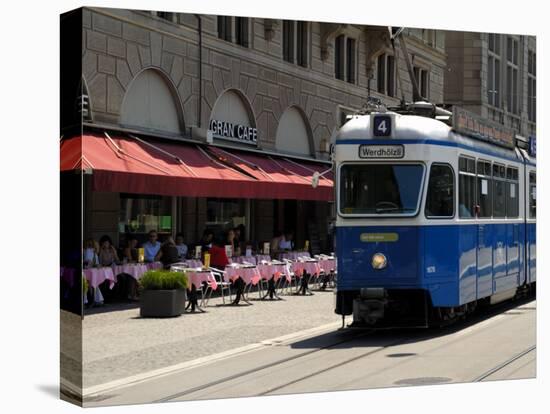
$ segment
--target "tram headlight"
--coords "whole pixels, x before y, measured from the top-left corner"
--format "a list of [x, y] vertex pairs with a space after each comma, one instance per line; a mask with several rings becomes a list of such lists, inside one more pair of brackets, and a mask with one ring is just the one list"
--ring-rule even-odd
[[371, 264], [374, 269], [379, 270], [386, 268], [387, 264], [387, 259], [385, 255], [381, 253], [375, 253], [372, 257]]

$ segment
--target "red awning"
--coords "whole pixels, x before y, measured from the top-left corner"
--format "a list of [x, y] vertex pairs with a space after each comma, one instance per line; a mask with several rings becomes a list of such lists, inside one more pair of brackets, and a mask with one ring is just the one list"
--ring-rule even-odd
[[314, 171], [322, 172], [327, 167], [313, 162], [299, 163], [283, 158], [263, 156], [239, 151], [234, 154], [214, 147], [183, 143], [152, 142], [134, 138], [95, 133], [88, 133], [81, 136], [61, 140], [61, 171], [78, 170], [92, 170], [92, 190], [100, 191], [197, 197], [321, 200], [328, 201], [333, 200], [332, 183], [331, 178], [321, 178], [317, 188], [311, 187], [311, 178]]
[[[235, 168], [240, 169], [255, 177], [259, 181], [270, 187], [274, 190], [281, 186], [281, 191], [295, 191], [297, 195], [296, 199], [300, 199], [299, 192], [320, 192], [325, 194], [327, 200], [332, 200], [333, 196], [333, 182], [332, 171], [326, 171], [331, 168], [329, 165], [299, 160], [293, 160], [289, 158], [259, 154], [255, 153], [236, 150], [229, 150], [211, 146], [207, 149], [222, 162], [227, 163]], [[315, 172], [323, 174], [320, 178], [317, 188], [313, 188], [311, 184], [313, 176]]]

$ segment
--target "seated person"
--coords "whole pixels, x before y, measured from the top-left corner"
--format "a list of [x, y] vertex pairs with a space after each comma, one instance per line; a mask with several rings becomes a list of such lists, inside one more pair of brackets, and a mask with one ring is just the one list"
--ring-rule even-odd
[[154, 259], [158, 261], [162, 262], [164, 268], [169, 269], [171, 265], [179, 261], [179, 253], [173, 238], [170, 235], [162, 245], [159, 250]]
[[115, 248], [112, 244], [111, 238], [107, 235], [103, 235], [100, 240], [100, 247], [98, 256], [99, 260], [99, 264], [102, 266], [109, 266], [116, 263], [120, 261], [117, 253]]
[[216, 240], [209, 249], [208, 253], [210, 253], [210, 266], [219, 269], [223, 269], [229, 264], [229, 260], [227, 257], [223, 240]]
[[133, 236], [128, 236], [127, 246], [124, 250], [124, 259], [126, 259], [128, 263], [134, 263], [138, 262], [139, 257], [137, 248], [138, 240]]
[[184, 240], [183, 233], [178, 233], [176, 236], [176, 244], [175, 244], [178, 251], [179, 259], [184, 261], [187, 257], [188, 253], [188, 247], [184, 242]]
[[199, 243], [197, 244], [201, 246], [201, 250], [203, 253], [211, 248], [214, 237], [214, 232], [210, 229], [205, 229], [203, 233], [203, 235]]
[[151, 230], [148, 235], [148, 241], [143, 244], [144, 252], [144, 260], [147, 262], [151, 262], [155, 261], [155, 257], [160, 250], [161, 244], [158, 240], [158, 235], [155, 230]]
[[99, 254], [99, 246], [97, 242], [92, 238], [90, 238], [85, 241], [84, 245], [83, 258], [83, 264], [85, 268], [94, 266], [99, 263], [98, 252]]
[[283, 233], [282, 231], [278, 231], [274, 234], [276, 235], [271, 239], [270, 244], [270, 253], [272, 254], [276, 254], [279, 250], [279, 245], [283, 237]]
[[288, 251], [293, 250], [293, 243], [292, 238], [293, 240], [293, 234], [291, 231], [287, 231], [282, 237], [279, 242], [279, 250], [284, 251]]

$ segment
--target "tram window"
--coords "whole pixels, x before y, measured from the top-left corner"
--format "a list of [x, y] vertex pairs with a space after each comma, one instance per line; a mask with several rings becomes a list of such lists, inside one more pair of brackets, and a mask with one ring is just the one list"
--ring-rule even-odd
[[471, 175], [460, 174], [459, 179], [459, 214], [460, 218], [474, 218], [475, 192], [475, 177]]
[[459, 171], [464, 172], [471, 173], [475, 174], [475, 160], [473, 159], [468, 158], [464, 157], [460, 157], [459, 160]]
[[505, 185], [508, 184], [504, 180], [494, 179], [493, 184], [494, 182], [494, 197], [493, 216], [495, 217], [502, 218], [506, 216], [506, 202]]
[[414, 214], [417, 210], [423, 174], [423, 166], [419, 164], [360, 164], [356, 165], [342, 165], [339, 185], [340, 189], [340, 213], [345, 214], [357, 214], [378, 215], [383, 214], [400, 215], [404, 214], [409, 215]]
[[534, 172], [530, 172], [529, 175], [529, 218], [536, 218], [536, 173]]
[[477, 205], [479, 205], [479, 212], [478, 217], [486, 218], [492, 216], [492, 193], [491, 162], [478, 161], [477, 167]]
[[507, 211], [507, 217], [512, 218], [517, 218], [519, 215], [519, 190], [518, 173], [518, 169], [508, 167], [506, 173], [508, 179], [506, 183], [506, 189]]
[[426, 202], [425, 213], [427, 217], [454, 217], [454, 180], [453, 171], [451, 167], [447, 165], [433, 164], [430, 170], [430, 175]]
[[504, 218], [506, 215], [506, 188], [507, 184], [505, 180], [506, 176], [506, 170], [504, 166], [498, 164], [494, 164], [492, 169], [493, 173], [493, 217]]

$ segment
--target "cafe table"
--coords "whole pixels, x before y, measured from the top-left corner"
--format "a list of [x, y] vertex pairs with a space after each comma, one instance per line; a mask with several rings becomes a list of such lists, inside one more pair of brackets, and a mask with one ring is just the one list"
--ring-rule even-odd
[[299, 259], [302, 258], [310, 258], [311, 256], [309, 252], [305, 251], [289, 251], [285, 252], [281, 252], [277, 254], [280, 260], [285, 260], [285, 259], [294, 261]]
[[120, 274], [128, 274], [137, 281], [149, 270], [149, 266], [145, 264], [139, 263], [130, 263], [126, 264], [118, 265], [113, 266], [114, 275], [117, 276]]
[[164, 268], [162, 262], [157, 261], [155, 262], [149, 262], [145, 263], [147, 270], [156, 270]]
[[337, 267], [337, 262], [335, 257], [321, 255], [318, 260], [319, 260], [319, 265], [324, 274], [322, 284], [319, 288], [324, 291], [328, 283], [334, 280], [334, 273]]
[[285, 278], [289, 283], [291, 280], [291, 275], [290, 266], [286, 263], [270, 262], [264, 263], [266, 262], [256, 265], [259, 271], [262, 279], [268, 281], [268, 288], [266, 294], [262, 298], [262, 300], [266, 300], [268, 297], [272, 300], [275, 299], [280, 300], [284, 300], [279, 297], [276, 291], [275, 283], [279, 281], [281, 277], [285, 277]]
[[184, 261], [184, 263], [186, 263], [189, 268], [202, 268], [203, 266], [203, 264], [201, 260], [195, 259], [189, 259]]
[[297, 293], [301, 293], [304, 296], [307, 291], [310, 295], [314, 294], [309, 290], [309, 281], [311, 276], [318, 277], [321, 273], [321, 269], [318, 260], [314, 259], [308, 259], [306, 260], [299, 260], [291, 263], [291, 267], [296, 277], [301, 278], [300, 286]]
[[107, 280], [109, 281], [109, 287], [111, 290], [116, 282], [115, 275], [113, 271], [113, 268], [109, 266], [103, 267], [95, 267], [83, 269], [83, 273], [87, 280], [90, 286], [95, 289], [100, 285]]
[[238, 305], [242, 296], [245, 302], [250, 305], [252, 304], [244, 297], [244, 289], [243, 285], [257, 285], [261, 279], [261, 275], [256, 265], [254, 266], [242, 265], [233, 263], [225, 267], [224, 276], [225, 281], [231, 281], [237, 285], [236, 297], [232, 304], [234, 305]]
[[181, 266], [172, 266], [170, 270], [175, 271], [185, 272], [187, 279], [189, 293], [189, 302], [186, 307], [186, 311], [191, 306], [191, 312], [194, 313], [196, 309], [201, 312], [205, 312], [198, 303], [198, 299], [197, 290], [198, 288], [202, 289], [203, 282], [206, 282], [212, 290], [216, 290], [218, 286], [215, 278], [213, 274], [210, 270], [203, 269], [200, 267], [192, 268], [188, 268]]
[[116, 282], [115, 275], [111, 266], [107, 266], [105, 267], [95, 267], [83, 269], [83, 276], [87, 279], [89, 286], [93, 289], [94, 295], [94, 303], [103, 303], [104, 299], [99, 287], [104, 281], [109, 281], [109, 289], [113, 289]]
[[236, 263], [243, 264], [248, 263], [256, 265], [262, 262], [263, 261], [271, 261], [271, 259], [270, 255], [266, 255], [260, 254], [261, 255], [245, 256], [234, 256], [230, 258], [231, 263]]

